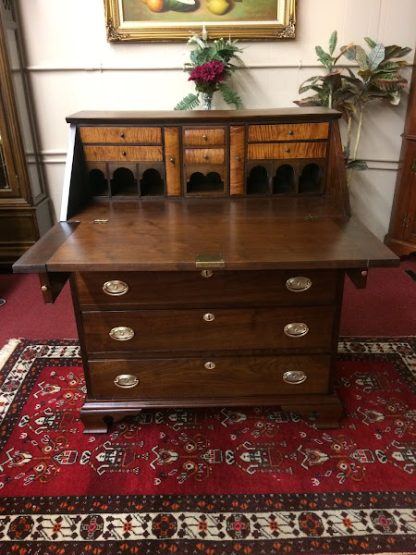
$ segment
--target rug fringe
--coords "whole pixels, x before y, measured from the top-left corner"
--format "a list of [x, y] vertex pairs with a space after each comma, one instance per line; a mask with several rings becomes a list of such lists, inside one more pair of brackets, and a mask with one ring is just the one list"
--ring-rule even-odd
[[21, 343], [21, 339], [9, 339], [9, 340], [0, 351], [0, 370], [2, 369], [8, 359], [14, 351], [19, 344]]

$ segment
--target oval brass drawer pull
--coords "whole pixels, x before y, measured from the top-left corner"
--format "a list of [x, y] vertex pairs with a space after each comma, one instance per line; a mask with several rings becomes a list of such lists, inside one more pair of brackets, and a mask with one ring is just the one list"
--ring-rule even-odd
[[119, 374], [114, 380], [114, 384], [118, 387], [124, 389], [128, 389], [136, 387], [139, 383], [139, 379], [135, 376], [130, 374]]
[[211, 270], [202, 270], [201, 272], [201, 276], [205, 278], [209, 278], [213, 276], [214, 272]]
[[288, 337], [295, 338], [302, 337], [306, 335], [309, 331], [309, 330], [308, 326], [304, 323], [298, 322], [294, 322], [288, 324], [284, 326], [284, 332]]
[[104, 283], [102, 287], [103, 291], [108, 295], [113, 296], [121, 296], [127, 293], [129, 289], [128, 284], [123, 281], [119, 280], [111, 280]]
[[210, 322], [215, 320], [215, 315], [211, 313], [207, 313], [203, 315], [203, 320], [207, 322]]
[[134, 336], [135, 334], [133, 329], [129, 327], [123, 326], [119, 326], [111, 329], [109, 333], [110, 337], [115, 340], [120, 341], [127, 341], [131, 340]]
[[300, 384], [306, 381], [307, 377], [307, 376], [303, 371], [297, 370], [293, 370], [295, 371], [288, 371], [283, 374], [283, 381], [289, 384], [291, 384], [295, 385]]
[[216, 368], [216, 363], [211, 361], [207, 361], [204, 365], [205, 368], [209, 370], [212, 370]]
[[312, 282], [310, 278], [303, 276], [295, 276], [290, 278], [286, 282], [286, 287], [289, 291], [297, 293], [298, 292], [303, 292], [311, 288]]

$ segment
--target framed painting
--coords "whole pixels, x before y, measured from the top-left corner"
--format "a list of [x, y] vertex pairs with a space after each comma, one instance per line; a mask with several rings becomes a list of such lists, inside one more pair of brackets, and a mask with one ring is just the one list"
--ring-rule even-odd
[[104, 0], [108, 41], [161, 41], [188, 40], [192, 34], [199, 33], [204, 29], [210, 39], [226, 36], [235, 39], [268, 40], [295, 38], [295, 24], [296, 0]]

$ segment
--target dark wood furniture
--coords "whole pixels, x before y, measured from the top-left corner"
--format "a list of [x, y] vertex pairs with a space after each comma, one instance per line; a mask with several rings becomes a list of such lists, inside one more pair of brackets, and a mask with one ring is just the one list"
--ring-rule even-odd
[[51, 227], [52, 222], [48, 197], [46, 193], [38, 148], [31, 101], [25, 71], [24, 55], [17, 15], [17, 7], [15, 2], [0, 2], [0, 76], [1, 80], [0, 95], [0, 269], [10, 269], [12, 264], [45, 232]]
[[350, 215], [337, 112], [318, 108], [242, 111], [123, 113], [82, 112], [68, 118], [72, 130], [63, 201], [62, 220], [13, 266], [17, 272], [39, 272], [45, 298], [51, 302], [66, 279], [70, 275], [86, 376], [88, 394], [81, 413], [86, 432], [105, 432], [109, 423], [147, 407], [270, 404], [313, 418], [320, 427], [336, 426], [343, 410], [332, 386], [344, 276], [347, 272], [359, 288], [365, 285], [368, 267], [397, 264], [397, 257]]
[[405, 125], [400, 156], [400, 165], [397, 177], [396, 186], [388, 234], [385, 239], [385, 243], [399, 256], [404, 256], [416, 252], [416, 71], [413, 70]]

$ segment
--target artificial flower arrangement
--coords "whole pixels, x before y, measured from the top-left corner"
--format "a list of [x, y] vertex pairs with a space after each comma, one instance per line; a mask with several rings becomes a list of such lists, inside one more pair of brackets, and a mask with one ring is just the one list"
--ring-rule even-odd
[[175, 110], [191, 110], [199, 106], [210, 110], [212, 103], [212, 98], [215, 92], [220, 92], [225, 102], [237, 108], [242, 107], [242, 101], [238, 94], [225, 82], [242, 62], [238, 54], [242, 52], [235, 40], [220, 38], [210, 42], [204, 36], [194, 35], [187, 43], [193, 47], [190, 54], [190, 62], [185, 63], [184, 70], [190, 74], [188, 80], [194, 82], [196, 93], [190, 93], [175, 106]]

